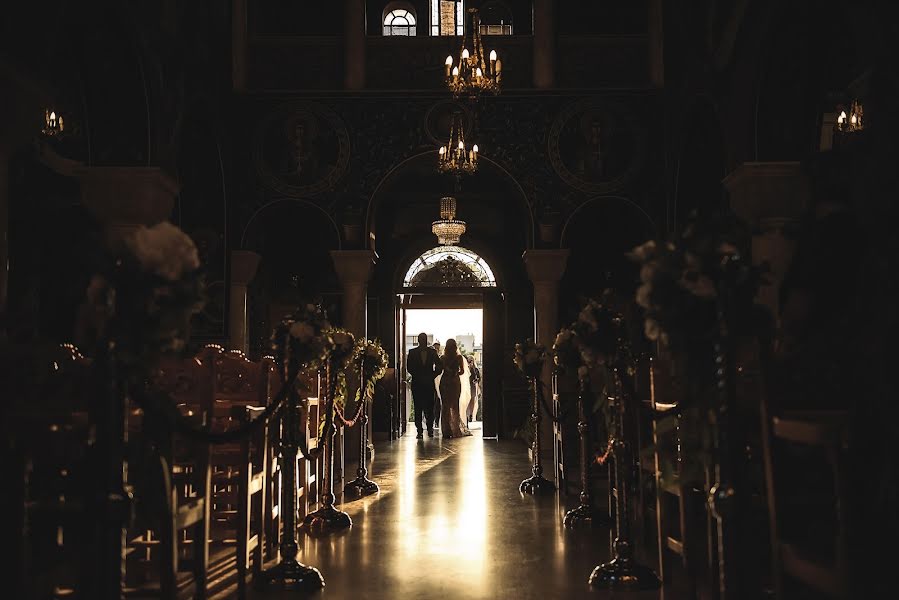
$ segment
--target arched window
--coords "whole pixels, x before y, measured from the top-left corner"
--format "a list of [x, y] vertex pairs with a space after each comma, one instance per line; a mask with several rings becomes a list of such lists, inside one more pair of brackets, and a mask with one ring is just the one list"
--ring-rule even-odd
[[463, 4], [462, 0], [430, 0], [431, 12], [430, 28], [432, 36], [462, 36], [464, 33], [464, 17]]
[[416, 19], [415, 14], [411, 9], [405, 8], [395, 8], [385, 12], [383, 23], [383, 36], [416, 36]]
[[496, 279], [490, 267], [484, 259], [470, 250], [456, 246], [440, 246], [427, 251], [413, 261], [404, 278], [403, 287], [496, 287]]
[[492, 1], [484, 4], [480, 12], [480, 31], [481, 35], [512, 35], [512, 12], [505, 3], [498, 1]]

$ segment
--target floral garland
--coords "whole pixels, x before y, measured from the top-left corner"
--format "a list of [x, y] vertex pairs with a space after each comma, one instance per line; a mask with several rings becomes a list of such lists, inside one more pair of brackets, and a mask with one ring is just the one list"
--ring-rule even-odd
[[354, 349], [352, 360], [357, 370], [361, 371], [364, 383], [357, 392], [356, 399], [358, 403], [362, 397], [367, 401], [373, 397], [376, 383], [386, 375], [389, 362], [388, 356], [378, 340], [359, 339]]
[[176, 226], [166, 221], [150, 227], [140, 226], [124, 239], [119, 255], [108, 270], [93, 277], [86, 292], [86, 306], [90, 309], [80, 327], [91, 330], [99, 340], [107, 339], [115, 341], [116, 355], [127, 376], [137, 380], [144, 380], [163, 356], [183, 352], [190, 336], [190, 321], [205, 305], [205, 284], [200, 271], [200, 261], [193, 240]]
[[513, 361], [518, 370], [528, 378], [539, 379], [547, 355], [545, 347], [539, 344], [535, 344], [530, 338], [523, 343], [516, 343], [513, 357]]

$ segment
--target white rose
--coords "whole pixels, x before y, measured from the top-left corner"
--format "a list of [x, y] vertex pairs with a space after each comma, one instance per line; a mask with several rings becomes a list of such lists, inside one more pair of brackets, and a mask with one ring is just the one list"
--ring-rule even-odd
[[125, 239], [125, 243], [144, 269], [148, 270], [169, 281], [175, 281], [181, 278], [184, 273], [195, 270], [200, 266], [197, 250], [193, 240], [179, 228], [168, 222], [162, 222], [149, 228], [141, 226]]
[[646, 337], [650, 340], [655, 341], [659, 339], [660, 333], [660, 328], [657, 322], [653, 319], [646, 318], [644, 325], [644, 330]]
[[656, 243], [654, 240], [650, 240], [645, 243], [635, 248], [631, 251], [631, 255], [639, 261], [644, 262], [653, 254], [655, 253]]
[[315, 331], [313, 327], [307, 323], [303, 322], [297, 322], [290, 326], [290, 335], [304, 344], [314, 337]]
[[636, 300], [637, 304], [646, 309], [650, 308], [651, 304], [651, 297], [652, 287], [648, 284], [642, 284], [638, 289], [636, 295]]

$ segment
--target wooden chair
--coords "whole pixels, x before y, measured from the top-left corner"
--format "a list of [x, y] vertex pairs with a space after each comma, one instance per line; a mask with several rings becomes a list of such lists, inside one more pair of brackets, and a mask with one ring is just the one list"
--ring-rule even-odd
[[[708, 539], [711, 534], [711, 522], [705, 509], [705, 491], [709, 486], [709, 473], [705, 473], [704, 488], [682, 478], [683, 473], [680, 467], [682, 461], [679, 431], [680, 418], [677, 414], [678, 405], [682, 398], [682, 391], [676, 381], [671, 378], [667, 369], [659, 367], [657, 360], [653, 360], [649, 369], [650, 387], [650, 408], [654, 458], [651, 464], [655, 479], [656, 501], [655, 511], [658, 552], [659, 576], [666, 585], [672, 581], [672, 569], [668, 561], [669, 553], [678, 557], [682, 571], [685, 575], [685, 595], [694, 598], [699, 591], [704, 565], [710, 562]], [[665, 461], [671, 461], [673, 468], [669, 478], [663, 475]], [[661, 402], [659, 397], [666, 397], [667, 402]]]
[[[172, 432], [170, 424], [154, 422], [144, 415], [131, 433], [147, 437], [146, 442], [158, 447], [161, 464], [161, 476], [158, 480], [149, 473], [141, 474], [147, 477], [145, 491], [149, 493], [152, 486], [160, 485], [162, 489], [162, 506], [146, 507], [146, 512], [157, 513], [143, 515], [152, 531], [139, 529], [131, 540], [131, 547], [156, 550], [159, 569], [159, 590], [150, 585], [128, 586], [126, 596], [142, 596], [157, 592], [162, 599], [189, 596], [199, 599], [207, 598], [211, 495], [211, 454], [209, 444], [184, 439]], [[198, 357], [187, 360], [163, 361], [154, 383], [170, 394], [197, 428], [209, 431], [212, 418], [213, 374], [211, 361]], [[190, 554], [189, 565], [193, 578], [185, 577], [181, 569], [181, 553]]]
[[[788, 588], [797, 581], [813, 591], [807, 597], [855, 598], [850, 582], [846, 513], [847, 509], [846, 458], [849, 441], [848, 430], [848, 414], [844, 411], [810, 412], [772, 415], [768, 404], [763, 402], [762, 421], [764, 458], [769, 516], [773, 579], [777, 598], [796, 598], [799, 592]], [[804, 486], [788, 491], [785, 485], [803, 474], [809, 475], [810, 469], [787, 469], [790, 460], [801, 458], [803, 454], [814, 460], [831, 479], [829, 493], [821, 494]], [[816, 539], [820, 533], [827, 533], [829, 523], [834, 526], [830, 539]], [[829, 545], [830, 554], [824, 550]], [[820, 514], [815, 508], [824, 509]]]
[[[213, 479], [213, 495], [212, 512], [213, 522], [223, 535], [218, 536], [218, 541], [236, 545], [238, 596], [245, 599], [247, 574], [250, 567], [255, 577], [261, 573], [265, 557], [266, 517], [270, 454], [267, 425], [262, 425], [236, 444], [214, 445], [212, 455]], [[244, 425], [250, 422], [254, 415], [263, 411], [271, 399], [270, 388], [271, 359], [264, 359], [258, 363], [249, 361], [241, 352], [225, 352], [216, 346], [206, 350], [212, 361], [214, 382], [213, 429], [223, 430], [232, 424]]]

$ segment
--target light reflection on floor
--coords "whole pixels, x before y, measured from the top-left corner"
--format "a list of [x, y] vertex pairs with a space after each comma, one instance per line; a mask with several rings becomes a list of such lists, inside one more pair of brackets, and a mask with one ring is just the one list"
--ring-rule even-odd
[[[426, 438], [417, 441], [412, 434], [393, 442], [380, 442], [371, 475], [382, 487], [381, 494], [341, 505], [352, 517], [355, 525], [347, 534], [324, 540], [301, 539], [301, 560], [322, 570], [327, 588], [316, 597], [377, 599], [528, 598], [607, 598], [612, 596], [590, 591], [585, 582], [593, 566], [607, 559], [609, 534], [605, 531], [572, 533], [561, 528], [563, 508], [557, 496], [545, 498], [522, 497], [517, 490], [519, 481], [529, 475], [528, 457], [520, 441], [484, 441], [476, 428], [473, 436], [459, 439]], [[284, 598], [296, 596], [277, 593], [252, 598]], [[656, 594], [626, 596], [635, 600], [660, 597]]]

